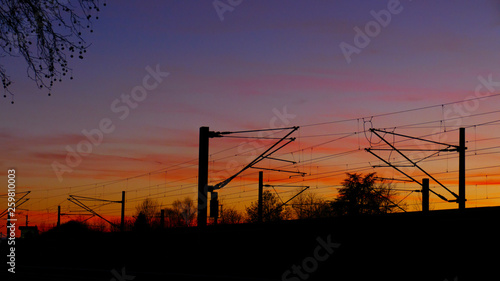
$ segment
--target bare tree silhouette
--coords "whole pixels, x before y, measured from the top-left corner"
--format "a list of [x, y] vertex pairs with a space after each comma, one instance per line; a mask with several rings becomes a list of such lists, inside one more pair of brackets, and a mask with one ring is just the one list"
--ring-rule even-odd
[[180, 200], [175, 200], [172, 204], [172, 208], [164, 208], [166, 226], [171, 227], [188, 226], [192, 225], [195, 220], [196, 216], [196, 211], [197, 209], [193, 200], [189, 197], [185, 197], [182, 201]]
[[144, 219], [146, 223], [150, 226], [152, 226], [153, 222], [157, 217], [158, 212], [159, 214], [160, 206], [158, 202], [158, 201], [148, 198], [146, 198], [142, 203], [137, 206], [136, 207], [136, 216], [138, 219], [141, 214], [145, 217], [140, 219]]
[[329, 204], [323, 199], [316, 194], [311, 192], [305, 192], [300, 194], [295, 198], [291, 202], [292, 209], [294, 213], [295, 218], [300, 219], [304, 219], [324, 217], [328, 216]]
[[[263, 207], [263, 222], [278, 221], [288, 219], [290, 216], [290, 210], [284, 206], [282, 204], [279, 200], [276, 195], [275, 195], [269, 191], [264, 191], [262, 195]], [[252, 202], [250, 206], [246, 210], [249, 222], [258, 222], [258, 202]]]
[[173, 204], [173, 208], [182, 218], [182, 223], [187, 226], [190, 226], [195, 220], [197, 207], [196, 207], [194, 202], [191, 198], [187, 197], [185, 197], [182, 201], [178, 200], [174, 201]]
[[244, 217], [242, 213], [232, 207], [225, 207], [221, 213], [220, 216], [220, 223], [225, 224], [234, 224], [241, 223], [244, 221]]

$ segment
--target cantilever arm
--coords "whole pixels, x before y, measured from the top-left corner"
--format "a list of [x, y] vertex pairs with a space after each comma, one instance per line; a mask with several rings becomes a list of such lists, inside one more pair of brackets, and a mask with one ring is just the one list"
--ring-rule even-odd
[[287, 142], [282, 145], [278, 147], [277, 146], [286, 139], [294, 132], [300, 128], [298, 127], [292, 127], [292, 130], [282, 138], [269, 148], [240, 170], [237, 173], [223, 181], [218, 183], [209, 190], [210, 191], [216, 190], [224, 187], [240, 174], [246, 170], [252, 167], [252, 166], [265, 159], [280, 149], [287, 145], [291, 142], [295, 140], [295, 138], [290, 138]]

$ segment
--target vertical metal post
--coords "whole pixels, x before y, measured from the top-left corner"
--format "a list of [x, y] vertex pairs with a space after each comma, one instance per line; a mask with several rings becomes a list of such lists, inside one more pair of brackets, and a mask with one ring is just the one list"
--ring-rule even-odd
[[422, 212], [427, 213], [429, 210], [429, 180], [428, 178], [424, 178], [422, 181]]
[[210, 210], [210, 215], [214, 220], [214, 225], [217, 225], [218, 221], [219, 213], [218, 194], [218, 193], [213, 191], [212, 193], [211, 191]]
[[164, 226], [165, 212], [165, 210], [163, 209], [161, 209], [160, 222], [160, 228], [162, 228], [163, 230]]
[[122, 191], [122, 196], [121, 205], [122, 203], [121, 210], [121, 216], [120, 231], [124, 231], [125, 229], [125, 191]]
[[60, 205], [59, 204], [58, 208], [57, 223], [58, 228], [60, 225], [61, 209]]
[[466, 177], [465, 172], [466, 165], [465, 164], [465, 152], [466, 148], [465, 143], [465, 128], [460, 128], [459, 131], [459, 196], [458, 201], [459, 205], [459, 209], [465, 209], [466, 196], [466, 192], [465, 187], [466, 187], [465, 182]]
[[263, 219], [263, 198], [262, 200], [263, 192], [263, 172], [261, 171], [259, 171], [259, 178], [258, 197], [258, 222], [261, 223], [262, 223]]
[[209, 127], [200, 127], [199, 136], [199, 152], [198, 175], [198, 203], [197, 226], [200, 227], [205, 227], [207, 223], [207, 209], [208, 201], [207, 197], [208, 185], [208, 171], [209, 149]]

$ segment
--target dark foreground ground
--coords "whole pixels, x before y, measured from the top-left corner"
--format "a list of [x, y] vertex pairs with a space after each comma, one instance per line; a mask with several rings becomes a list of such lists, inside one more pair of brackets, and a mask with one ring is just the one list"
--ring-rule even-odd
[[500, 280], [500, 208], [479, 208], [460, 211], [435, 211], [428, 214], [412, 213], [365, 217], [324, 219], [304, 221], [288, 221], [276, 224], [211, 226], [203, 230], [190, 228], [138, 233], [99, 233], [58, 231], [43, 235], [35, 239], [18, 239], [16, 246], [16, 274], [7, 273], [6, 256], [6, 242], [0, 245], [2, 268], [0, 280], [102, 280], [111, 281], [134, 280], [301, 280], [449, 280]]

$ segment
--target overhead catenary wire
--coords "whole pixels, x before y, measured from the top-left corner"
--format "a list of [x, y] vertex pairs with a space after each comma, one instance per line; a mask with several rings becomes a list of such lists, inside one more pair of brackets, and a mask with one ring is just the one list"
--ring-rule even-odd
[[[432, 137], [444, 134], [451, 134], [458, 129], [453, 126], [447, 126], [451, 121], [464, 120], [462, 126], [466, 128], [474, 128], [474, 139], [467, 142], [475, 144], [473, 149], [467, 152], [467, 157], [481, 157], [494, 156], [500, 153], [499, 146], [493, 145], [488, 146], [488, 142], [500, 139], [500, 137], [491, 133], [486, 136], [479, 135], [479, 129], [500, 125], [500, 118], [493, 118], [485, 121], [477, 118], [494, 117], [500, 110], [484, 112], [472, 112], [467, 116], [460, 116], [446, 119], [443, 115], [431, 121], [406, 123], [397, 120], [399, 124], [389, 127], [384, 125], [376, 127], [378, 118], [413, 112], [441, 107], [441, 114], [446, 106], [466, 101], [462, 100], [443, 104], [410, 109], [334, 121], [300, 125], [304, 128], [311, 128], [339, 123], [353, 122], [353, 131], [325, 131], [321, 134], [315, 133], [309, 134], [301, 132], [301, 142], [313, 140], [313, 143], [301, 143], [299, 147], [286, 151], [275, 157], [287, 159], [293, 159], [292, 153], [302, 153], [306, 149], [310, 149], [310, 157], [300, 157], [296, 164], [288, 163], [277, 166], [283, 169], [296, 166], [315, 165], [319, 168], [314, 171], [309, 167], [308, 174], [299, 179], [291, 179], [287, 177], [274, 176], [269, 181], [274, 182], [284, 181], [291, 182], [298, 182], [319, 181], [340, 176], [345, 173], [345, 168], [337, 170], [337, 166], [348, 167], [351, 172], [362, 172], [369, 171], [371, 166], [367, 161], [355, 161], [365, 152], [358, 150], [363, 144], [360, 138], [361, 134], [368, 133], [371, 127], [401, 130], [420, 130], [424, 126], [431, 128], [442, 128], [436, 132], [419, 134], [423, 138]], [[153, 176], [164, 173], [175, 174], [176, 171], [184, 171], [188, 174], [196, 168], [197, 158], [159, 169], [124, 178], [86, 184], [50, 188], [50, 193], [41, 195], [38, 189], [34, 191], [32, 200], [25, 204], [38, 210], [45, 209], [52, 210], [63, 201], [63, 197], [70, 189], [72, 194], [84, 194], [89, 191], [95, 191], [99, 188], [98, 197], [105, 197], [118, 190], [121, 183], [132, 181], [138, 181], [127, 187], [131, 192], [138, 191], [140, 195], [135, 198], [131, 197], [129, 202], [138, 202], [142, 199], [148, 197], [159, 198], [165, 194], [179, 196], [195, 194], [196, 176], [174, 178], [170, 175], [164, 178], [160, 187], [155, 179], [153, 183]], [[236, 157], [245, 157], [249, 152], [256, 151], [263, 148], [253, 147], [229, 154], [234, 149], [241, 147], [240, 144], [219, 150], [210, 155], [221, 156], [213, 159], [215, 164]], [[335, 152], [322, 154], [320, 148], [340, 143], [346, 140], [352, 140], [356, 147]], [[422, 155], [418, 157], [418, 161], [427, 164], [440, 163], [437, 161], [445, 161], [448, 156], [436, 155], [431, 157]], [[490, 176], [495, 174], [496, 165], [482, 165], [482, 167], [471, 166], [466, 169], [472, 172], [484, 169]], [[412, 143], [402, 140], [393, 140], [396, 144], [411, 147]], [[434, 174], [443, 175], [456, 173], [455, 168], [445, 172], [437, 170]], [[53, 199], [58, 201], [39, 207], [35, 207], [41, 202], [45, 203]], [[246, 130], [238, 133], [255, 133], [262, 130]], [[252, 176], [253, 171], [239, 175], [247, 178]], [[328, 190], [322, 182], [318, 192]], [[151, 177], [147, 184], [141, 184], [146, 176]], [[145, 189], [152, 189], [150, 194], [140, 193]], [[284, 128], [275, 128], [272, 132], [278, 132]], [[484, 98], [496, 97], [500, 94], [495, 94]], [[259, 137], [253, 137], [248, 140], [259, 140]], [[361, 123], [367, 127], [360, 130]], [[453, 155], [448, 160], [457, 159]], [[128, 206], [127, 210], [132, 210], [133, 206]], [[439, 126], [426, 126], [434, 124]], [[224, 171], [223, 167], [218, 171]]]

